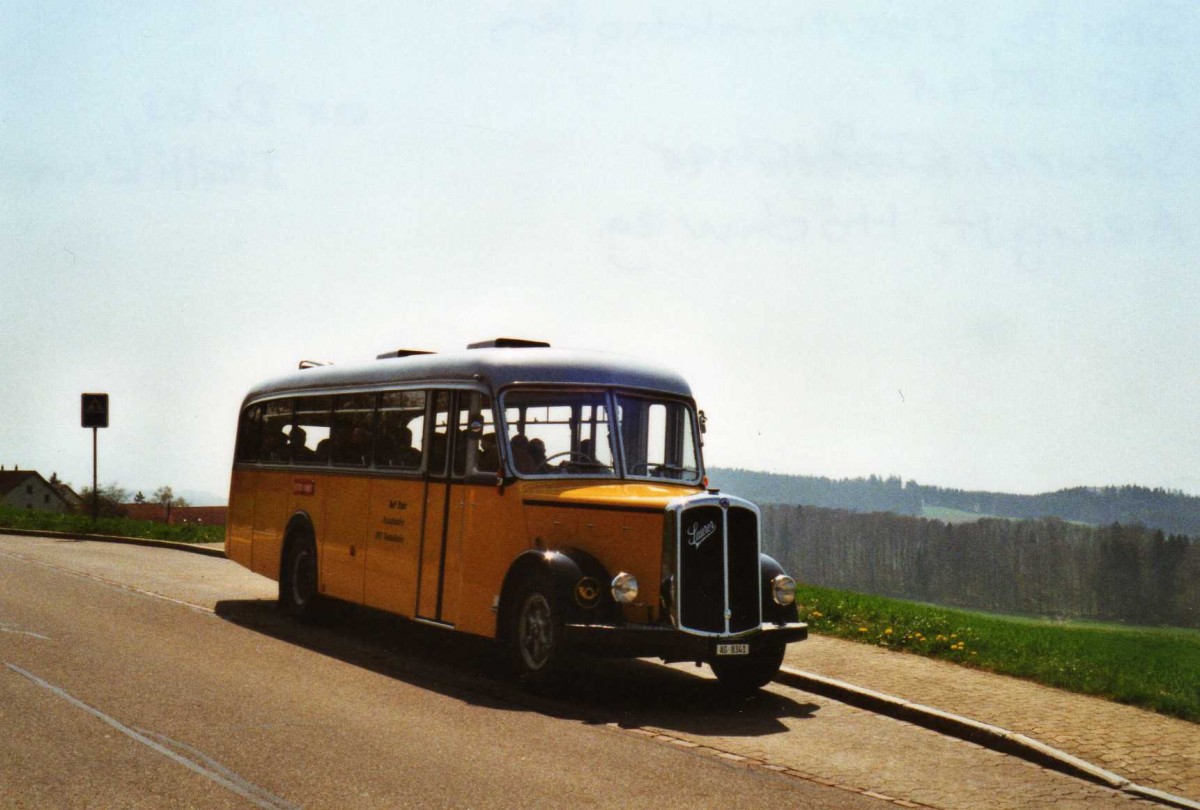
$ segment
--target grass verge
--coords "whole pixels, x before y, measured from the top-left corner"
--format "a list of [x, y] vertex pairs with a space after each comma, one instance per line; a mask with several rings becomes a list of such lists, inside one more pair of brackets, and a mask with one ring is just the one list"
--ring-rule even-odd
[[9, 528], [52, 531], [71, 533], [109, 535], [190, 543], [224, 542], [226, 528], [222, 525], [187, 524], [170, 526], [162, 523], [124, 518], [101, 518], [94, 522], [86, 514], [60, 514], [0, 506], [0, 528]]
[[1200, 631], [1032, 619], [980, 613], [803, 585], [796, 591], [802, 620], [809, 622], [812, 632], [952, 661], [960, 664], [1028, 679], [1074, 692], [1099, 696], [1200, 723]]

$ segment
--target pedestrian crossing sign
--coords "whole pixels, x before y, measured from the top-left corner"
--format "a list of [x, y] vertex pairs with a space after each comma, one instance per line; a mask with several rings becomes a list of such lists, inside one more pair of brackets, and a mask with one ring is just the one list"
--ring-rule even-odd
[[107, 393], [82, 393], [81, 398], [81, 426], [85, 428], [108, 428], [109, 398]]

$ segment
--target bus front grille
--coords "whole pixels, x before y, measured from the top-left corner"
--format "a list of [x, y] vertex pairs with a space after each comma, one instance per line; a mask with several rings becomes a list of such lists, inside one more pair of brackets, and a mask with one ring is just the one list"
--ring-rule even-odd
[[761, 597], [758, 514], [751, 506], [732, 503], [730, 498], [701, 497], [693, 504], [684, 505], [674, 523], [676, 528], [675, 615], [680, 629], [704, 635], [735, 635], [757, 629], [761, 623]]

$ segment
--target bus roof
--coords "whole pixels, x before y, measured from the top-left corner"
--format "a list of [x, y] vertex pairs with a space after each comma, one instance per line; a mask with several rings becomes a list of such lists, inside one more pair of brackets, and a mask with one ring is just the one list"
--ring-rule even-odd
[[423, 354], [389, 358], [351, 365], [328, 365], [303, 369], [265, 382], [253, 388], [246, 396], [245, 402], [295, 392], [385, 387], [391, 385], [426, 385], [430, 387], [447, 384], [483, 383], [494, 392], [513, 384], [601, 385], [645, 390], [691, 398], [691, 389], [682, 376], [664, 367], [633, 358], [593, 351], [546, 348], [482, 348], [439, 354]]

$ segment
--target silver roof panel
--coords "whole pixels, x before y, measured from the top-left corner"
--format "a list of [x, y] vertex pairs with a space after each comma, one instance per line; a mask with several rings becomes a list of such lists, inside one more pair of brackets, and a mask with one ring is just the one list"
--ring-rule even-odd
[[591, 351], [548, 348], [485, 348], [470, 350], [376, 360], [368, 363], [323, 366], [296, 371], [257, 385], [246, 396], [245, 402], [296, 392], [397, 386], [482, 383], [494, 393], [509, 385], [528, 384], [598, 385], [638, 389], [691, 398], [691, 389], [682, 376], [662, 366], [626, 356]]

